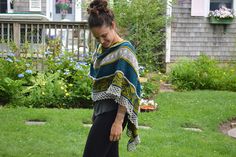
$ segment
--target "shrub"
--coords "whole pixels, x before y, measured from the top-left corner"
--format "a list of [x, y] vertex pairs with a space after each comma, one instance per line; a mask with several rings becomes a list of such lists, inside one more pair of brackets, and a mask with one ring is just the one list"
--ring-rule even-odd
[[64, 103], [64, 100], [66, 96], [66, 92], [63, 88], [65, 87], [65, 84], [62, 79], [59, 78], [59, 74], [48, 74], [40, 73], [34, 77], [31, 78], [32, 85], [30, 86], [24, 86], [22, 91], [21, 92], [22, 97], [21, 98], [10, 103], [9, 105], [14, 106], [18, 106], [35, 107], [39, 108], [40, 107], [63, 107]]
[[0, 102], [4, 104], [4, 105], [12, 101], [17, 100], [20, 96], [20, 91], [22, 90], [22, 86], [23, 82], [22, 80], [14, 80], [8, 77], [4, 77], [6, 78], [2, 78], [0, 82]]
[[[16, 58], [14, 53], [7, 53], [7, 57], [5, 58], [0, 58], [0, 69], [1, 67], [0, 76], [1, 78], [8, 77], [14, 80], [16, 80], [23, 76], [25, 74], [32, 74], [33, 72], [31, 68], [32, 68], [32, 63], [28, 62], [26, 62], [26, 60]], [[23, 75], [18, 75], [21, 74]]]
[[68, 102], [70, 105], [68, 106], [75, 107], [91, 107], [92, 105], [91, 95], [92, 85], [92, 81], [88, 76], [89, 71], [89, 67], [87, 63], [86, 62], [76, 61], [76, 60], [71, 53], [65, 52], [54, 57], [51, 55], [49, 55], [46, 63], [47, 65], [47, 72], [52, 73], [58, 73], [61, 78], [63, 78], [68, 88], [69, 96]]
[[8, 103], [16, 99], [20, 96], [19, 92], [21, 91], [23, 85], [27, 85], [30, 83], [29, 80], [30, 78], [33, 74], [33, 70], [30, 69], [32, 68], [30, 62], [26, 62], [25, 60], [20, 60], [16, 58], [14, 53], [7, 53], [7, 54], [6, 58], [0, 58], [0, 84], [0, 102], [3, 102], [3, 104]]
[[160, 77], [162, 77], [158, 74], [150, 73], [148, 77], [148, 75], [146, 75], [147, 79], [147, 82], [144, 82], [140, 85], [142, 85], [142, 93], [141, 97], [145, 99], [154, 99], [154, 98], [159, 91], [160, 87]]
[[[165, 48], [165, 32], [166, 18], [165, 14], [166, 8], [166, 1], [158, 0], [134, 0], [130, 1], [124, 0], [114, 1], [114, 11], [116, 16], [116, 20], [120, 29], [121, 34], [122, 34], [129, 40], [134, 44], [137, 50], [137, 56], [141, 65], [145, 65], [149, 70], [157, 70], [160, 66], [164, 52]], [[145, 9], [148, 8], [148, 10]]]
[[221, 68], [223, 67], [218, 66], [218, 62], [214, 60], [209, 58], [208, 56], [201, 54], [197, 59], [193, 61], [189, 59], [185, 58], [181, 59], [172, 66], [171, 71], [168, 77], [170, 81], [177, 89], [182, 90], [206, 89], [221, 90], [231, 90], [235, 91], [236, 90], [235, 86], [236, 82], [235, 78], [236, 76], [235, 71], [227, 67]]
[[32, 63], [22, 58], [17, 60], [13, 53], [9, 53], [6, 58], [0, 58], [0, 69], [1, 67], [0, 75], [2, 79], [0, 81], [0, 102], [5, 104], [6, 102], [10, 106], [42, 107], [61, 107], [65, 108], [70, 107], [92, 107], [91, 92], [92, 84], [92, 80], [88, 77], [89, 67], [86, 62], [79, 62], [74, 59], [72, 54], [68, 53], [57, 53], [59, 52], [52, 53], [48, 50], [45, 54], [47, 58], [45, 62], [46, 68], [44, 72], [38, 72], [36, 73], [33, 69]]

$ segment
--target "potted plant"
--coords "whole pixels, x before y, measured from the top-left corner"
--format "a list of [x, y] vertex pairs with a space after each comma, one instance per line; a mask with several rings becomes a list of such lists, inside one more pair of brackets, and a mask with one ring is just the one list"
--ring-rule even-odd
[[209, 18], [209, 22], [212, 24], [231, 24], [235, 16], [233, 10], [226, 7], [227, 6], [223, 6], [219, 9], [214, 11], [210, 11], [208, 16]]
[[158, 104], [154, 102], [154, 100], [141, 99], [139, 108], [140, 112], [147, 112], [154, 111], [158, 108]]
[[66, 15], [68, 12], [68, 11], [72, 6], [72, 4], [70, 0], [57, 0], [56, 3], [56, 8], [57, 6], [60, 10], [61, 16], [62, 14], [62, 19], [64, 19]]

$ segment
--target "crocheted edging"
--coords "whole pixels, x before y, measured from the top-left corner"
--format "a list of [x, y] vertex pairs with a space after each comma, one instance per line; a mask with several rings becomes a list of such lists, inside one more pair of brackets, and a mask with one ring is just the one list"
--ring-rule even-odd
[[[107, 93], [107, 91], [103, 91], [103, 92], [92, 93], [92, 100], [95, 101], [107, 99], [114, 99], [116, 103], [120, 104], [121, 105], [126, 107], [127, 111], [129, 116], [128, 116], [130, 121], [136, 126], [137, 129], [138, 127], [138, 119], [136, 114], [134, 113], [132, 104], [130, 103], [128, 99], [121, 95], [120, 97], [116, 96], [119, 94], [117, 93]], [[114, 91], [116, 91], [112, 89], [108, 92]]]
[[107, 90], [106, 92], [110, 94], [112, 94], [118, 97], [122, 96], [121, 95], [121, 88], [112, 84], [111, 84]]
[[127, 111], [129, 116], [128, 116], [130, 121], [136, 126], [137, 129], [138, 127], [138, 122], [137, 115], [134, 113], [132, 104], [130, 103], [128, 99], [123, 96], [119, 96], [121, 97], [116, 97], [115, 101], [119, 104], [126, 107]]
[[136, 136], [131, 143], [130, 140], [127, 145], [127, 150], [130, 151], [134, 151], [135, 150], [137, 145], [140, 143], [141, 143], [140, 137], [138, 136]]
[[90, 75], [90, 74], [89, 72], [89, 77], [93, 79], [95, 81], [110, 77], [110, 76], [114, 76], [115, 75], [119, 72], [122, 73], [123, 76], [126, 81], [135, 89], [135, 93], [138, 98], [140, 99], [142, 97], [138, 96], [136, 87], [127, 79], [122, 71], [118, 70], [113, 74], [109, 75], [98, 78], [96, 78]]

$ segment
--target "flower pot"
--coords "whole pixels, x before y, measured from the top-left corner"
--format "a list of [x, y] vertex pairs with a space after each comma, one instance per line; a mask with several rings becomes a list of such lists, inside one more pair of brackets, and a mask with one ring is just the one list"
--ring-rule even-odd
[[209, 18], [209, 23], [212, 24], [217, 24], [220, 25], [218, 24], [222, 25], [220, 24], [224, 25], [231, 24], [233, 22], [233, 18], [220, 18], [212, 16], [210, 17]]
[[140, 111], [142, 112], [146, 112], [155, 111], [156, 109], [156, 107], [151, 105], [143, 105], [141, 106], [140, 107]]

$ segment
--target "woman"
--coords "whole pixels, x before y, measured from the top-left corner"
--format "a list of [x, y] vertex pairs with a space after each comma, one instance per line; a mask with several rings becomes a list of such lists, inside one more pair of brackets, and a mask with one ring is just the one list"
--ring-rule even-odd
[[99, 43], [93, 56], [91, 64], [89, 76], [93, 79], [93, 86], [92, 97], [94, 104], [93, 124], [89, 133], [84, 152], [83, 157], [119, 157], [118, 144], [125, 126], [127, 125], [127, 134], [130, 138], [127, 147], [128, 151], [132, 151], [140, 141], [137, 131], [138, 121], [137, 115], [138, 111], [138, 107], [140, 100], [140, 86], [138, 68], [138, 64], [135, 53], [135, 50], [131, 43], [121, 38], [116, 31], [116, 27], [113, 12], [107, 6], [107, 1], [103, 0], [95, 0], [90, 3], [88, 10], [89, 15], [88, 22], [90, 30]]

